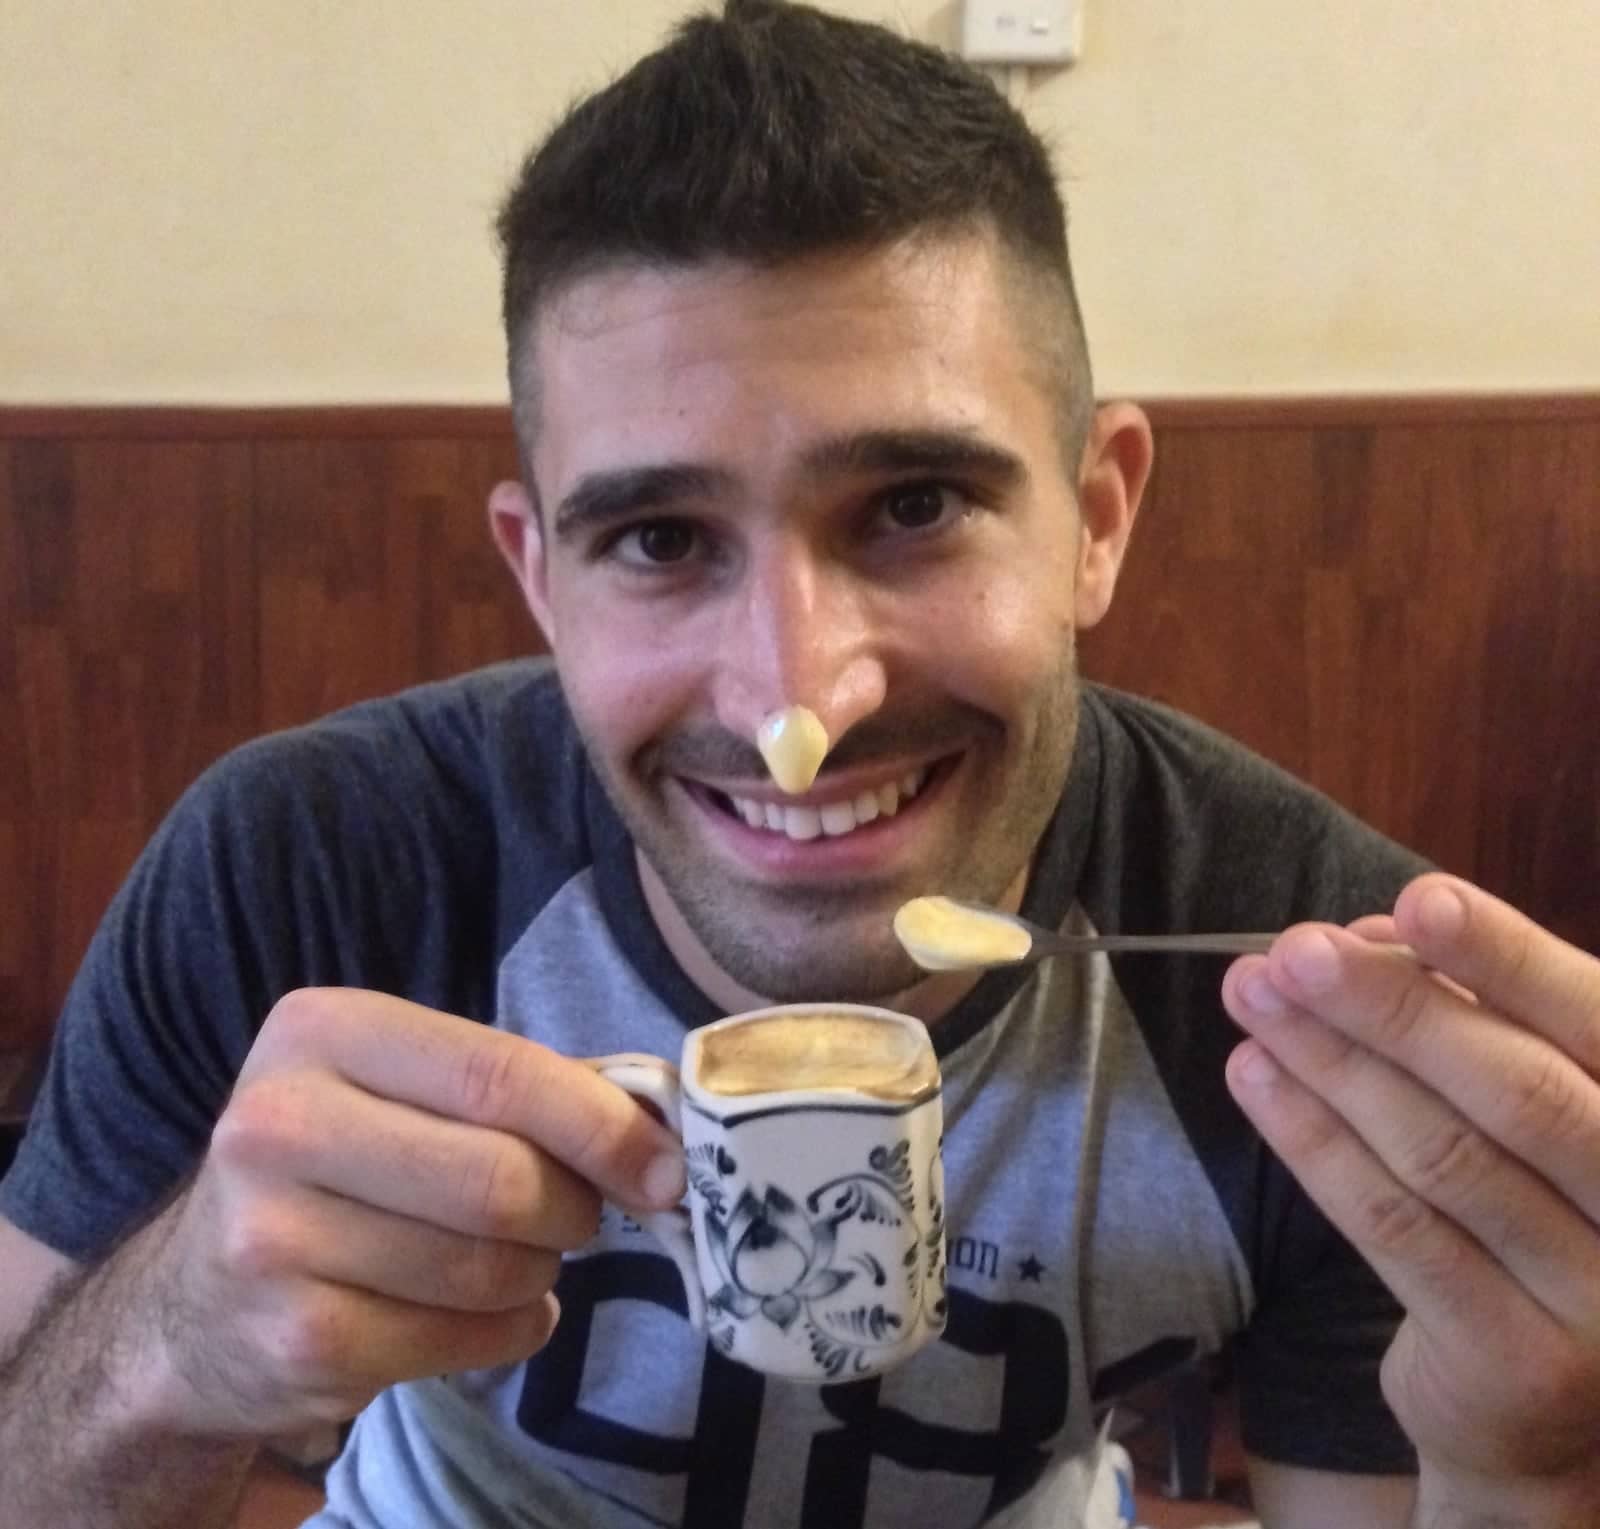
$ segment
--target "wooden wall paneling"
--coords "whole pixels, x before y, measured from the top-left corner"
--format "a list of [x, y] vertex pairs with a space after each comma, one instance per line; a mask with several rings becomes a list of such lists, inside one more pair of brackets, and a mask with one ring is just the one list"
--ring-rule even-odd
[[485, 504], [489, 486], [516, 465], [509, 444], [475, 441], [320, 438], [262, 442], [255, 447], [258, 492], [257, 541], [261, 588], [262, 723], [266, 729], [293, 725], [343, 705], [538, 647], [537, 635], [488, 539]]
[[257, 720], [250, 675], [253, 578], [247, 563], [250, 515], [248, 450], [237, 445], [173, 446], [94, 441], [8, 443], [1, 515], [8, 537], [0, 660], [19, 714], [7, 751], [6, 838], [20, 875], [8, 881], [8, 917], [28, 953], [19, 969], [9, 952], [1, 966], [0, 1048], [20, 1044], [48, 1024], [96, 922], [135, 854], [177, 795], [218, 748], [252, 732]]
[[406, 451], [420, 450], [426, 459], [418, 464], [399, 456], [393, 464], [396, 480], [415, 494], [412, 512], [419, 518], [419, 559], [428, 572], [413, 619], [422, 648], [421, 672], [440, 678], [497, 658], [544, 650], [543, 639], [490, 539], [486, 506], [489, 493], [496, 481], [517, 476], [516, 452], [508, 439], [500, 441], [427, 442]]
[[267, 442], [256, 447], [257, 517], [256, 533], [260, 605], [261, 721], [264, 731], [282, 728], [363, 697], [393, 689], [395, 676], [413, 671], [410, 644], [397, 644], [391, 634], [399, 625], [398, 601], [386, 600], [393, 562], [401, 564], [395, 580], [404, 596], [406, 576], [415, 571], [403, 554], [408, 527], [386, 517], [383, 468], [388, 442], [313, 439]]
[[[1331, 492], [1322, 499], [1324, 571], [1348, 579], [1351, 592], [1350, 624], [1341, 632], [1329, 632], [1309, 660], [1325, 675], [1330, 665], [1344, 673], [1346, 690], [1334, 701], [1330, 684], [1322, 692], [1338, 710], [1338, 725], [1327, 716], [1317, 730], [1318, 749], [1307, 776], [1341, 769], [1348, 784], [1338, 794], [1356, 812], [1449, 868], [1470, 867], [1470, 831], [1452, 822], [1431, 825], [1456, 838], [1429, 837], [1418, 805], [1426, 777], [1438, 756], [1438, 717], [1441, 679], [1458, 671], [1462, 654], [1432, 649], [1417, 640], [1417, 628], [1440, 603], [1440, 568], [1423, 555], [1429, 526], [1439, 500], [1433, 482], [1440, 458], [1426, 449], [1431, 432], [1404, 425], [1370, 431], [1359, 453], [1349, 451], [1329, 477]], [[1321, 453], [1326, 463], [1334, 449], [1328, 442]]]
[[1082, 648], [1086, 674], [1192, 711], [1209, 720], [1246, 719], [1250, 743], [1291, 769], [1302, 769], [1309, 745], [1301, 671], [1304, 642], [1300, 581], [1306, 550], [1306, 519], [1290, 507], [1305, 502], [1313, 483], [1308, 441], [1298, 432], [1261, 431], [1250, 462], [1217, 433], [1181, 431], [1159, 439], [1156, 471], [1129, 548], [1113, 607], [1102, 628], [1086, 634]]
[[1505, 481], [1516, 488], [1485, 561], [1490, 587], [1484, 611], [1484, 751], [1497, 765], [1493, 794], [1479, 803], [1478, 859], [1487, 876], [1527, 891], [1527, 901], [1578, 942], [1600, 950], [1600, 544], [1600, 427], [1600, 421], [1562, 432], [1533, 422], [1507, 427]]
[[64, 990], [62, 966], [73, 957], [69, 894], [59, 875], [73, 799], [74, 766], [72, 605], [74, 502], [70, 448], [55, 442], [17, 442], [10, 451], [6, 506], [18, 557], [6, 581], [5, 629], [10, 640], [12, 693], [19, 708], [15, 727], [8, 730], [8, 772], [22, 789], [16, 826], [21, 842], [19, 859], [27, 878], [8, 901], [6, 914], [21, 927], [22, 965], [9, 971], [7, 989], [16, 993], [17, 1005], [0, 1014], [0, 1044], [26, 1043], [41, 1031], [43, 1004]]
[[36, 973], [44, 953], [29, 906], [44, 883], [46, 865], [41, 846], [41, 811], [36, 807], [28, 752], [23, 734], [21, 627], [29, 601], [28, 585], [37, 574], [26, 557], [22, 523], [13, 482], [19, 471], [16, 442], [0, 440], [0, 1048], [22, 1032], [23, 1016], [37, 1016], [47, 997]]
[[1584, 945], [1600, 948], [1600, 631], [1600, 418], [1493, 418], [1476, 411], [1460, 420], [1432, 417], [1347, 426], [1328, 416], [1281, 428], [1264, 416], [1233, 430], [1203, 417], [1158, 429], [1157, 469], [1111, 615], [1084, 643], [1085, 672], [1191, 710], [1316, 784], [1372, 823], [1448, 867], [1477, 878]]
[[[1373, 664], [1390, 664], [1405, 676], [1381, 716], [1384, 731], [1364, 742], [1363, 756], [1387, 755], [1392, 770], [1405, 769], [1405, 794], [1394, 799], [1392, 819], [1376, 801], [1370, 809], [1375, 819], [1444, 866], [1492, 881], [1478, 854], [1476, 806], [1497, 767], [1483, 729], [1484, 648], [1480, 623], [1461, 616], [1483, 608], [1488, 597], [1483, 565], [1474, 557], [1434, 558], [1427, 548], [1443, 538], [1459, 549], [1467, 545], [1465, 531], [1486, 496], [1492, 496], [1493, 477], [1471, 471], [1463, 460], [1462, 439], [1430, 428], [1407, 428], [1387, 434], [1377, 457], [1370, 522], [1407, 526], [1407, 535], [1391, 539], [1391, 551], [1372, 556], [1379, 535], [1369, 528], [1366, 551], [1369, 570], [1386, 561], [1393, 588], [1405, 590], [1403, 619], [1373, 656]], [[1371, 798], [1355, 798], [1365, 811]]]
[[[72, 627], [79, 649], [78, 683], [86, 693], [80, 759], [99, 785], [84, 784], [80, 800], [93, 796], [104, 805], [80, 815], [131, 821], [147, 832], [194, 777], [198, 761], [257, 729], [259, 712], [255, 681], [255, 583], [250, 528], [253, 512], [250, 452], [244, 444], [82, 442], [74, 445], [76, 579]], [[106, 782], [120, 782], [114, 800]], [[98, 711], [86, 698], [98, 694]]]

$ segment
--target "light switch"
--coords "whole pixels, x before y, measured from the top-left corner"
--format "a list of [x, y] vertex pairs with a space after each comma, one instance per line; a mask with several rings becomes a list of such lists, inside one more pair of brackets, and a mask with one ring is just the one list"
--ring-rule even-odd
[[1081, 52], [1083, 6], [1087, 0], [964, 0], [961, 55], [977, 63], [1037, 65], [1066, 64], [1075, 61]]

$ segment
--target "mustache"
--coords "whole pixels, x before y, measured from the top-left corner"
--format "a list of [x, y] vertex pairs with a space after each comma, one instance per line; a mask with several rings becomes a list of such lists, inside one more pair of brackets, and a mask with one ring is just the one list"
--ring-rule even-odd
[[[953, 752], [978, 736], [996, 733], [1001, 726], [990, 714], [962, 703], [949, 703], [933, 711], [870, 716], [855, 724], [830, 748], [819, 775], [906, 756]], [[647, 771], [700, 777], [763, 780], [769, 775], [764, 760], [752, 741], [716, 724], [684, 728], [657, 741], [643, 753], [640, 763]]]

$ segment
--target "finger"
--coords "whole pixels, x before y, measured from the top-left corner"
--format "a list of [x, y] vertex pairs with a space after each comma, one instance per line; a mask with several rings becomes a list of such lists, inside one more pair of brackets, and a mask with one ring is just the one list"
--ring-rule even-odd
[[[1502, 1363], [1525, 1362], [1544, 1350], [1557, 1357], [1570, 1347], [1570, 1338], [1538, 1304], [1505, 1275], [1478, 1242], [1429, 1203], [1399, 1182], [1338, 1114], [1283, 1067], [1259, 1041], [1245, 1041], [1228, 1060], [1227, 1079], [1236, 1100], [1264, 1138], [1341, 1233], [1361, 1252], [1414, 1321], [1441, 1336], [1441, 1350]], [[1461, 1345], [1462, 1331], [1474, 1335], [1471, 1347]], [[1496, 1358], [1491, 1351], [1503, 1341], [1506, 1351]]]
[[1350, 932], [1374, 943], [1401, 943], [1393, 916], [1389, 914], [1369, 914], [1355, 920], [1345, 926]]
[[1600, 1233], [1562, 1195], [1411, 1075], [1315, 1017], [1280, 1002], [1258, 982], [1247, 982], [1241, 994], [1247, 1027], [1296, 1080], [1331, 1109], [1398, 1183], [1464, 1229], [1552, 1315], [1576, 1331], [1600, 1330], [1600, 1286], [1593, 1274]]
[[1565, 942], [1502, 901], [1460, 879], [1437, 873], [1418, 878], [1403, 891], [1395, 908], [1397, 930], [1426, 963], [1463, 984], [1484, 1003], [1546, 1036], [1594, 1076], [1600, 1076], [1600, 960]]
[[1269, 983], [1287, 1000], [1319, 1016], [1371, 1050], [1390, 1059], [1445, 1099], [1483, 1131], [1545, 1177], [1595, 1223], [1600, 1225], [1600, 1177], [1593, 1169], [1600, 1156], [1600, 1085], [1570, 1058], [1534, 1033], [1432, 981], [1413, 961], [1326, 925], [1305, 925], [1286, 931], [1265, 963]]
[[[1393, 916], [1389, 914], [1373, 914], [1358, 918], [1345, 926], [1349, 932], [1373, 944], [1403, 946], [1405, 942], [1401, 939]], [[1475, 996], [1460, 984], [1436, 971], [1428, 969], [1428, 975], [1435, 981], [1468, 1002], [1476, 1002]]]
[[560, 1253], [516, 1242], [469, 1236], [298, 1184], [290, 1193], [258, 1195], [227, 1222], [218, 1255], [230, 1274], [242, 1281], [281, 1280], [309, 1276], [418, 1305], [465, 1312], [506, 1312], [533, 1305], [552, 1289], [562, 1268]]
[[[1415, 954], [1400, 937], [1391, 914], [1372, 914], [1363, 916], [1344, 926], [1348, 933], [1378, 948], [1389, 947], [1387, 953], [1412, 959]], [[1467, 1003], [1476, 1003], [1476, 996], [1459, 983], [1422, 964], [1419, 968], [1431, 979], [1444, 989]], [[1255, 961], [1255, 956], [1240, 958], [1244, 961]]]
[[280, 1181], [290, 1180], [318, 1187], [386, 1212], [399, 1213], [455, 1233], [554, 1249], [575, 1249], [593, 1238], [598, 1226], [599, 1200], [595, 1190], [570, 1169], [519, 1136], [453, 1120], [364, 1092], [320, 1070], [269, 1073], [237, 1090], [213, 1134], [212, 1152], [220, 1162]]
[[349, 1287], [308, 1281], [282, 1292], [282, 1299], [273, 1307], [248, 1313], [243, 1331], [266, 1374], [262, 1378], [286, 1393], [325, 1397], [334, 1416], [399, 1380], [519, 1362], [545, 1345], [561, 1310], [555, 1297], [547, 1293], [524, 1307], [492, 1312], [447, 1311]]
[[[1391, 914], [1364, 915], [1345, 926], [1349, 932], [1371, 943], [1405, 946]], [[1424, 967], [1430, 978], [1467, 1002], [1476, 1002], [1475, 995], [1459, 983], [1435, 970]]]
[[370, 1092], [448, 1117], [509, 1132], [543, 1147], [610, 1198], [632, 1207], [663, 1208], [677, 1204], [686, 1189], [681, 1147], [675, 1138], [624, 1092], [583, 1064], [526, 1039], [385, 995], [350, 989], [307, 989], [280, 999], [263, 1031], [263, 1068], [288, 1060], [316, 1061]]

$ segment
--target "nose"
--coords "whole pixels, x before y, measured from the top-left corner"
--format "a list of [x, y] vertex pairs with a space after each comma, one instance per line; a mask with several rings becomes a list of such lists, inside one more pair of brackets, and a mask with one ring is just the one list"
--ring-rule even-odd
[[824, 726], [831, 749], [850, 727], [883, 706], [887, 681], [867, 594], [848, 570], [787, 542], [753, 557], [737, 592], [730, 599], [719, 645], [712, 703], [721, 725], [753, 742], [764, 719], [789, 706], [807, 706]]

